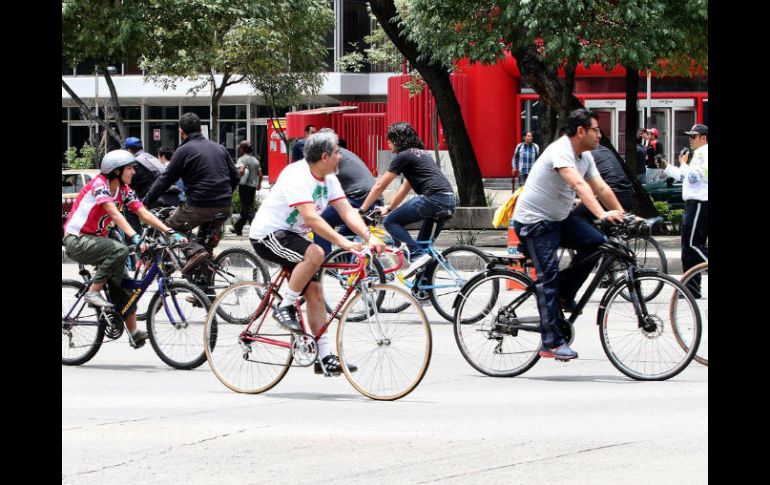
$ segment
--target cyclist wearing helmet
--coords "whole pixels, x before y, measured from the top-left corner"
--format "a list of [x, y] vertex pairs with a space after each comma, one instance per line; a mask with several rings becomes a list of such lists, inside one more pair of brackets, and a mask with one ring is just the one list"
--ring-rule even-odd
[[[124, 244], [106, 237], [109, 224], [114, 221], [134, 246], [141, 243], [140, 237], [119, 211], [123, 206], [127, 207], [148, 224], [172, 237], [178, 242], [186, 243], [188, 241], [166, 226], [146, 209], [138, 199], [129, 185], [134, 174], [136, 160], [133, 154], [125, 150], [116, 150], [106, 154], [101, 163], [100, 174], [88, 183], [79, 193], [64, 227], [65, 236], [63, 242], [67, 255], [78, 263], [97, 265], [96, 273], [85, 297], [86, 302], [96, 307], [114, 307], [99, 294], [109, 279], [112, 300], [121, 306], [127, 303], [128, 295], [121, 287], [121, 281], [125, 271], [128, 249]], [[147, 337], [147, 333], [136, 328], [136, 312], [124, 318], [132, 338], [128, 341], [136, 348], [142, 347]]]

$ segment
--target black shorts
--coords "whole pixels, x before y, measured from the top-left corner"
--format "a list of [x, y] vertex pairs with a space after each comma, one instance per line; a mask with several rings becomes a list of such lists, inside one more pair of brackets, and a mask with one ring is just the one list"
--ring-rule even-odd
[[[262, 239], [250, 239], [252, 245], [255, 251], [258, 255], [266, 260], [273, 262], [287, 268], [292, 269], [304, 260], [304, 255], [308, 247], [312, 245], [313, 243], [296, 233], [289, 231], [280, 230], [270, 234]], [[311, 280], [320, 282], [320, 271], [315, 274]]]

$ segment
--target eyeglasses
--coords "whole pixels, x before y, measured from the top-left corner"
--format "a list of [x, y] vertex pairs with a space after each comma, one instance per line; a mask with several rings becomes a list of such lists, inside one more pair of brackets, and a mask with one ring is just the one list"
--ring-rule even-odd
[[601, 129], [598, 127], [587, 127], [586, 130], [595, 130], [597, 134], [597, 135], [601, 135]]

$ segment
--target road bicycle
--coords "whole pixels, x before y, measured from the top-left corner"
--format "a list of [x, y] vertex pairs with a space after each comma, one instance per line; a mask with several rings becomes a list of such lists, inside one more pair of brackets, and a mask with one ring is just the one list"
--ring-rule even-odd
[[[278, 384], [291, 367], [308, 367], [318, 360], [317, 342], [340, 314], [336, 335], [336, 344], [342, 370], [347, 379], [359, 393], [376, 400], [394, 400], [404, 397], [414, 390], [425, 375], [431, 358], [432, 342], [430, 326], [421, 305], [405, 290], [391, 285], [372, 282], [367, 276], [367, 266], [371, 260], [369, 249], [363, 252], [351, 251], [357, 257], [356, 262], [324, 263], [324, 268], [334, 268], [350, 279], [347, 290], [336, 304], [318, 333], [312, 334], [300, 308], [300, 299], [296, 304], [303, 333], [293, 333], [278, 324], [272, 317], [273, 310], [281, 300], [279, 289], [290, 276], [290, 270], [283, 267], [268, 287], [255, 282], [239, 282], [219, 294], [208, 313], [204, 331], [205, 350], [210, 367], [219, 380], [230, 389], [242, 393], [263, 393]], [[237, 323], [216, 321], [217, 308], [235, 298], [240, 302]], [[397, 305], [406, 304], [403, 311], [396, 314], [379, 311], [382, 304]], [[356, 373], [349, 370], [351, 362], [357, 367]]]
[[[623, 269], [623, 276], [615, 280], [602, 296], [597, 311], [597, 324], [603, 349], [612, 364], [625, 375], [638, 380], [666, 380], [680, 373], [692, 360], [701, 337], [701, 319], [697, 303], [688, 289], [677, 280], [654, 269], [639, 267], [634, 252], [625, 241], [625, 237], [639, 222], [630, 215], [620, 224], [602, 223], [602, 229], [609, 238], [594, 253], [578, 264], [593, 265], [602, 258], [599, 268], [569, 319], [558, 318], [560, 329], [569, 345], [574, 337], [573, 325], [589, 301], [604, 275], [618, 263]], [[525, 273], [509, 268], [514, 262], [529, 270], [533, 263], [525, 256], [495, 258], [485, 270], [466, 284], [455, 301], [454, 330], [456, 342], [463, 356], [472, 367], [489, 376], [517, 376], [530, 369], [540, 358], [539, 352], [541, 348], [540, 319], [536, 298], [536, 282]], [[672, 308], [672, 299], [678, 303]]]
[[[708, 366], [708, 262], [704, 262], [690, 268], [682, 277], [680, 281], [684, 285], [692, 292], [698, 303], [703, 328], [700, 343], [697, 352], [694, 357], [694, 360], [703, 365]], [[677, 313], [677, 308], [680, 302], [672, 299], [671, 304], [671, 309], [672, 319], [676, 317]], [[677, 340], [680, 345], [687, 346], [687, 340], [677, 335]]]
[[[167, 266], [163, 264], [166, 254], [174, 247], [161, 237], [150, 244], [146, 253], [150, 256], [151, 264], [141, 279], [123, 278], [121, 286], [132, 292], [122, 308], [111, 307], [98, 309], [86, 304], [84, 296], [92, 281], [92, 275], [83, 264], [79, 264], [79, 271], [82, 281], [71, 279], [62, 279], [62, 365], [82, 365], [94, 357], [105, 339], [115, 340], [121, 337], [125, 328], [124, 317], [132, 312], [145, 295], [151, 284], [157, 280], [157, 290], [149, 299], [146, 326], [150, 343], [161, 360], [171, 367], [179, 369], [194, 369], [206, 360], [201, 339], [203, 332], [203, 325], [210, 302], [209, 298], [198, 288], [188, 282], [171, 278]], [[105, 293], [110, 301], [109, 281]], [[130, 344], [136, 346], [131, 336], [127, 331]]]

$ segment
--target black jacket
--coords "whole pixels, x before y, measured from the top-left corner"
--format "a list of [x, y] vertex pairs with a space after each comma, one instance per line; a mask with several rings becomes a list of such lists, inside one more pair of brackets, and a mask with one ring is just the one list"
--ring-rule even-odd
[[233, 189], [237, 186], [240, 177], [233, 161], [226, 149], [222, 146], [204, 138], [200, 133], [193, 133], [188, 136], [174, 153], [165, 171], [153, 184], [143, 202], [147, 206], [153, 203], [170, 185], [174, 183], [181, 177], [185, 187], [186, 199], [186, 204], [195, 207], [231, 207]]

